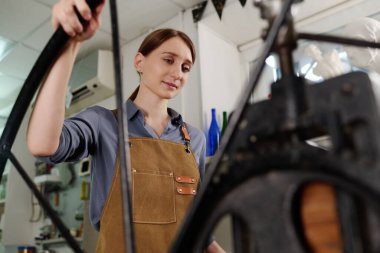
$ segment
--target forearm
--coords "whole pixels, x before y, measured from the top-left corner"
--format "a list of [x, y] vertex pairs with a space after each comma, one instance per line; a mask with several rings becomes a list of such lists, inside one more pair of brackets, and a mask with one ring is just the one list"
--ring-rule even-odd
[[33, 155], [42, 156], [52, 155], [58, 147], [59, 143], [59, 139], [63, 124], [65, 112], [65, 96], [67, 87], [77, 53], [79, 49], [79, 42], [70, 41], [50, 70], [39, 92], [29, 123], [27, 137], [28, 147]]

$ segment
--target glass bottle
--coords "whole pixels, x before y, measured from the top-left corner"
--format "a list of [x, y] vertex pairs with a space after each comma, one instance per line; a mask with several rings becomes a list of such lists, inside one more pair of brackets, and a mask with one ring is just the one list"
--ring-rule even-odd
[[227, 116], [227, 112], [225, 111], [223, 111], [223, 118], [222, 123], [221, 136], [223, 136], [226, 128], [227, 126], [228, 120]]
[[207, 156], [213, 156], [218, 148], [219, 144], [220, 132], [219, 127], [217, 123], [216, 116], [216, 110], [217, 109], [213, 108], [211, 110], [211, 121], [210, 126], [208, 132], [208, 139], [207, 152]]

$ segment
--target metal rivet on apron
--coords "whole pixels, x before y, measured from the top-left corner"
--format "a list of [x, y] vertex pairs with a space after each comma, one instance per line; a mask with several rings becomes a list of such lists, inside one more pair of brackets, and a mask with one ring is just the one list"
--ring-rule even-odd
[[133, 172], [137, 172], [137, 170], [135, 169], [132, 170]]
[[178, 190], [181, 194], [182, 190], [182, 189], [178, 189]]
[[177, 177], [177, 180], [180, 181], [181, 179], [181, 177]]
[[192, 193], [195, 194], [197, 192], [194, 190], [192, 190]]
[[171, 176], [173, 176], [173, 173], [168, 174]]
[[191, 179], [192, 182], [195, 182], [195, 179]]

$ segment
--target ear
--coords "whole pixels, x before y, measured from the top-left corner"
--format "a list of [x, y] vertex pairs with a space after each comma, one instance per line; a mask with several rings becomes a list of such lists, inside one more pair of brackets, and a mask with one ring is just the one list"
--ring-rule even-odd
[[142, 73], [142, 71], [144, 63], [144, 59], [145, 59], [144, 55], [143, 55], [139, 52], [138, 52], [135, 57], [134, 61], [134, 65], [137, 72]]

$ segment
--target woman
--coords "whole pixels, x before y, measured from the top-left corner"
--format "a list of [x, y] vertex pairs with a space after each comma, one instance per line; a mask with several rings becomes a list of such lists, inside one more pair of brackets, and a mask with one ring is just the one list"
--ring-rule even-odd
[[[184, 33], [170, 29], [160, 29], [148, 35], [142, 43], [134, 60], [135, 67], [140, 77], [140, 84], [138, 88], [127, 102], [128, 123], [131, 147], [131, 159], [133, 183], [132, 199], [133, 203], [133, 218], [137, 252], [167, 252], [189, 205], [196, 193], [200, 177], [204, 171], [205, 141], [201, 131], [185, 123], [177, 112], [167, 107], [168, 100], [175, 97], [184, 86], [195, 59], [195, 51], [192, 42]], [[114, 112], [98, 106], [90, 108], [74, 117], [64, 121], [64, 110], [65, 91], [80, 44], [94, 35], [100, 24], [99, 18], [103, 5], [92, 13], [84, 0], [62, 0], [54, 6], [52, 18], [54, 28], [60, 25], [72, 38], [50, 71], [41, 89], [30, 120], [28, 130], [28, 146], [31, 152], [42, 159], [54, 163], [79, 160], [89, 155], [93, 156], [92, 169], [92, 188], [90, 210], [91, 221], [99, 233], [97, 252], [125, 252], [123, 240], [121, 187], [119, 182], [120, 170], [117, 146], [117, 120]], [[224, 252], [215, 241], [210, 241], [206, 248], [206, 252]], [[85, 27], [81, 25], [75, 13], [74, 7], [89, 24]]]

